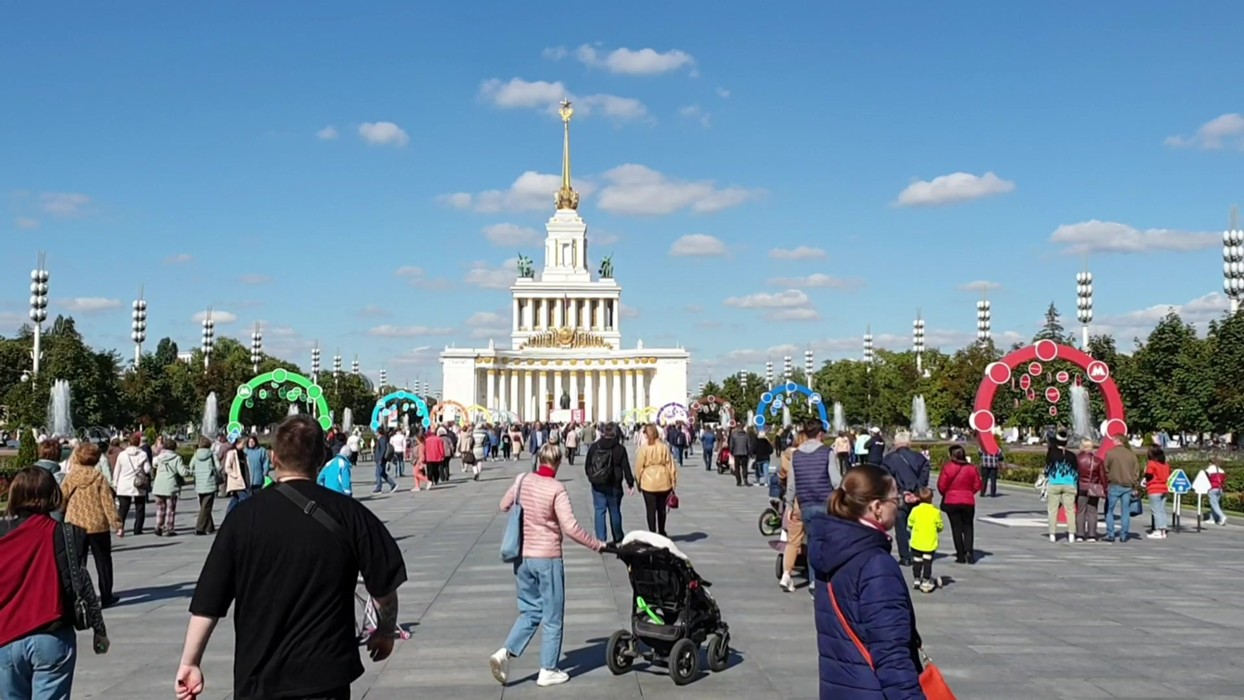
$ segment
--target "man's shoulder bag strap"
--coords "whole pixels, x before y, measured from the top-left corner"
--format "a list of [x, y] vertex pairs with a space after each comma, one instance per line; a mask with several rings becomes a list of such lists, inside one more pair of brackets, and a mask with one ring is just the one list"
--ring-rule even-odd
[[275, 486], [275, 490], [294, 504], [305, 514], [311, 517], [345, 544], [349, 550], [353, 552], [353, 544], [349, 539], [342, 526], [334, 518], [319, 507], [318, 503], [308, 498], [286, 483], [278, 482]]

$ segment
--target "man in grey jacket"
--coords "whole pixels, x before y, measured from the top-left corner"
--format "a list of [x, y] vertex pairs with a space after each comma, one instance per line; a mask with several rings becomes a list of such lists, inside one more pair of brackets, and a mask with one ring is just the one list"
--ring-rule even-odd
[[748, 472], [748, 465], [751, 452], [751, 440], [741, 424], [736, 424], [729, 437], [728, 446], [731, 456], [733, 473], [736, 479], [736, 486], [741, 487], [745, 485], [744, 480]]

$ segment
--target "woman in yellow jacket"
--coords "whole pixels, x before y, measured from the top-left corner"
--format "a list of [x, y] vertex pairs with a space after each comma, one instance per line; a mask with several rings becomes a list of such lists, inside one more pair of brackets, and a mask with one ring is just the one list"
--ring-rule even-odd
[[910, 531], [910, 545], [913, 563], [913, 587], [930, 594], [936, 586], [932, 574], [932, 563], [939, 544], [939, 534], [944, 528], [944, 518], [941, 510], [932, 503], [933, 493], [931, 489], [921, 488], [917, 495], [920, 502], [909, 514], [907, 526]]
[[658, 430], [655, 425], [650, 424], [643, 427], [644, 441], [638, 452], [635, 476], [644, 499], [646, 509], [648, 529], [666, 537], [665, 530], [668, 498], [677, 486], [678, 470], [669, 447], [661, 438]]

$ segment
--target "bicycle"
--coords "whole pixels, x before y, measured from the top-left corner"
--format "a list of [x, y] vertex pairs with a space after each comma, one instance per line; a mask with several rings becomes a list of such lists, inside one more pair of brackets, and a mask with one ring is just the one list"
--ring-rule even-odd
[[761, 534], [766, 537], [772, 537], [777, 535], [781, 532], [783, 523], [782, 510], [785, 506], [778, 500], [771, 499], [769, 506], [764, 509], [761, 514], [758, 521], [758, 526]]

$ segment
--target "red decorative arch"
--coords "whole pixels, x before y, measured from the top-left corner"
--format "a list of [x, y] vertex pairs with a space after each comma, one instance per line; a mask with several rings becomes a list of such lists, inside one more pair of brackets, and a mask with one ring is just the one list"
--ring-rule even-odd
[[1050, 362], [1056, 359], [1069, 361], [1081, 368], [1090, 381], [1099, 385], [1103, 393], [1107, 416], [1103, 432], [1110, 437], [1126, 436], [1128, 432], [1121, 396], [1106, 364], [1071, 346], [1059, 344], [1051, 340], [1040, 340], [1033, 345], [1022, 348], [987, 366], [984, 377], [977, 391], [973, 412], [969, 418], [970, 427], [976, 431], [981, 450], [989, 454], [997, 454], [1000, 449], [993, 431], [996, 425], [996, 419], [992, 412], [992, 406], [999, 386], [1008, 383], [1014, 370], [1028, 363]]

